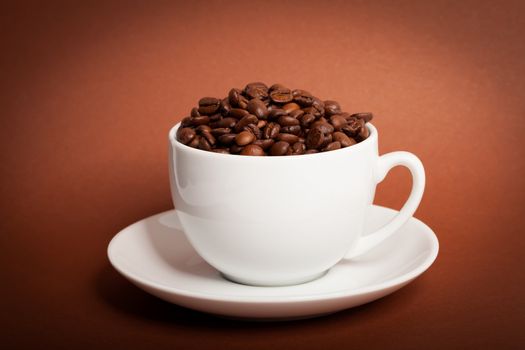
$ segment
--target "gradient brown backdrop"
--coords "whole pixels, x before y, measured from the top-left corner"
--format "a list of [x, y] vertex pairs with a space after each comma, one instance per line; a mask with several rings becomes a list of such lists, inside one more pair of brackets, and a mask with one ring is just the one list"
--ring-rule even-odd
[[[322, 347], [326, 349], [517, 348], [524, 346], [525, 302], [524, 250], [525, 201], [525, 9], [524, 2], [468, 1], [323, 1], [207, 2], [155, 2], [13, 3], [1, 5], [0, 110], [1, 187], [0, 254], [1, 289], [0, 331], [2, 348], [213, 348], [250, 349]], [[167, 131], [204, 95], [224, 96], [230, 87], [258, 80], [304, 88], [322, 97], [336, 99], [349, 111], [373, 111], [380, 134], [380, 151], [409, 150], [421, 157], [428, 175], [427, 190], [416, 216], [435, 230], [441, 243], [440, 255], [429, 271], [409, 286], [377, 302], [323, 318], [280, 324], [257, 324], [226, 321], [167, 304], [138, 290], [111, 269], [106, 257], [106, 245], [116, 232], [137, 220], [171, 207], [167, 173]], [[379, 188], [376, 203], [399, 209], [409, 192], [409, 172], [396, 168]]]

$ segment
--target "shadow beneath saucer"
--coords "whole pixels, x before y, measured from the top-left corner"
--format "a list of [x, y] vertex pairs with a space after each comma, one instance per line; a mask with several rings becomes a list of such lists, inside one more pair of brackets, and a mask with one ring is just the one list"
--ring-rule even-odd
[[175, 325], [210, 330], [217, 330], [242, 329], [255, 331], [260, 330], [276, 328], [280, 330], [314, 326], [330, 327], [343, 322], [349, 326], [379, 317], [384, 313], [394, 312], [400, 307], [415, 299], [421, 288], [424, 288], [425, 280], [424, 275], [417, 281], [397, 292], [371, 303], [338, 312], [333, 314], [315, 318], [275, 322], [224, 318], [192, 310], [166, 302], [143, 291], [133, 285], [120, 275], [108, 264], [95, 275], [93, 286], [97, 297], [101, 302], [127, 316], [135, 317], [164, 325]]

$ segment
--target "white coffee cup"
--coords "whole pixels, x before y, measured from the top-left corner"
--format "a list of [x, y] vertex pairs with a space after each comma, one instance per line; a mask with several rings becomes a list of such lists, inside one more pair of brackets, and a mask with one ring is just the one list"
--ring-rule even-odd
[[[394, 152], [378, 156], [378, 132], [372, 124], [367, 123], [371, 135], [367, 139], [355, 145], [338, 150], [307, 155], [258, 157], [222, 154], [195, 149], [176, 141], [176, 133], [179, 123], [169, 131], [170, 179], [172, 198], [186, 236], [200, 256], [230, 280], [249, 285], [276, 286], [304, 283], [321, 276], [342, 259], [357, 256], [374, 247], [393, 234], [412, 216], [419, 204], [424, 191], [425, 177], [423, 165], [415, 155], [407, 152]], [[382, 181], [390, 169], [399, 165], [407, 167], [412, 174], [413, 182], [409, 198], [395, 218], [376, 232], [362, 237], [365, 218], [372, 204], [377, 184]]]

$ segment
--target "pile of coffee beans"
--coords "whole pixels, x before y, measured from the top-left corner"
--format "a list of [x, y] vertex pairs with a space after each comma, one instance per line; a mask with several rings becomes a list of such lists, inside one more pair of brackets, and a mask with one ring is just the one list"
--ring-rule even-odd
[[280, 84], [275, 84], [269, 87], [260, 81], [248, 84], [243, 90], [232, 88], [226, 98], [203, 97], [199, 101], [199, 106], [191, 109], [191, 115], [183, 119], [177, 133], [177, 140], [182, 143], [191, 147], [213, 152], [254, 156], [276, 156], [309, 154], [335, 150], [353, 145], [369, 137], [369, 129], [364, 125], [372, 119], [372, 113], [362, 113], [350, 114], [342, 111], [338, 102], [330, 100], [323, 101], [307, 91], [298, 89], [290, 89]]

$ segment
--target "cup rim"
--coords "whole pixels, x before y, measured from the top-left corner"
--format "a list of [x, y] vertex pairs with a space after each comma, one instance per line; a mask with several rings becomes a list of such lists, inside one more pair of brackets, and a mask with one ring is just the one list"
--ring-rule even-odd
[[304, 159], [305, 157], [312, 158], [320, 158], [342, 153], [343, 152], [356, 152], [365, 147], [370, 143], [377, 142], [378, 132], [374, 125], [369, 122], [365, 124], [370, 133], [369, 137], [362, 141], [354, 145], [336, 150], [324, 152], [320, 152], [311, 154], [305, 154], [292, 156], [288, 155], [278, 156], [268, 156], [264, 157], [256, 156], [245, 156], [234, 154], [226, 154], [198, 149], [185, 145], [176, 139], [176, 132], [182, 123], [178, 121], [170, 130], [168, 134], [168, 138], [172, 146], [177, 147], [185, 151], [202, 156], [215, 157], [226, 157], [233, 160], [232, 155], [236, 159], [255, 159], [263, 161], [267, 161], [269, 159], [285, 159], [289, 160], [296, 159]]

